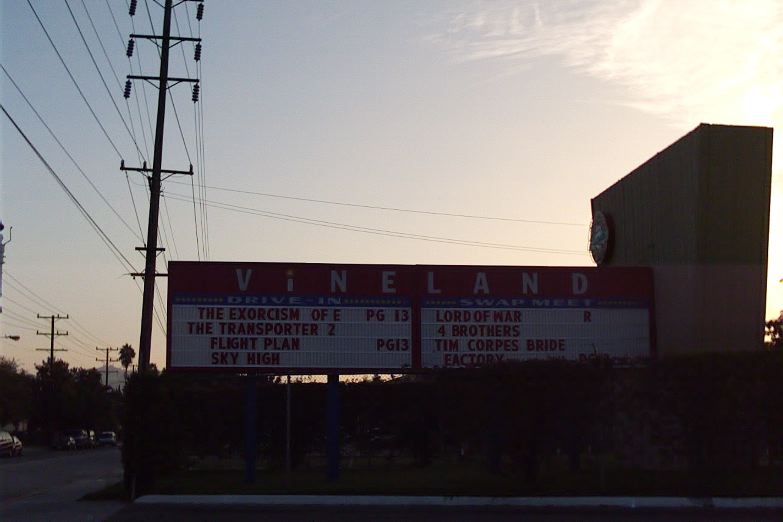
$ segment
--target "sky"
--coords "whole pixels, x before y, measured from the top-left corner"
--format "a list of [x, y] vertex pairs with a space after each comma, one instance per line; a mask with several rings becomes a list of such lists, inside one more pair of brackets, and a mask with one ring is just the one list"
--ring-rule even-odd
[[[194, 164], [195, 177], [173, 176], [163, 183], [161, 272], [169, 260], [194, 260], [591, 266], [587, 245], [591, 198], [702, 122], [780, 127], [783, 120], [783, 4], [777, 0], [521, 1], [232, 1], [206, 1], [203, 21], [197, 22], [193, 2], [177, 6], [173, 33], [203, 37], [202, 59], [197, 66], [190, 41], [172, 49], [171, 75], [201, 78], [200, 101], [194, 105], [186, 82], [171, 87], [166, 118], [164, 168], [182, 170]], [[30, 370], [46, 356], [47, 337], [35, 335], [50, 325], [35, 315], [68, 314], [56, 327], [70, 335], [57, 338], [58, 355], [76, 367], [98, 365], [96, 347], [138, 345], [141, 292], [127, 265], [141, 271], [144, 261], [136, 250], [146, 232], [148, 197], [141, 174], [119, 171], [121, 158], [131, 167], [151, 158], [157, 89], [137, 80], [127, 103], [122, 94], [126, 74], [157, 75], [159, 62], [155, 44], [139, 38], [130, 61], [125, 53], [129, 33], [160, 32], [163, 11], [153, 0], [140, 0], [133, 19], [124, 0], [67, 0], [0, 0], [0, 102], [68, 189], [122, 255], [113, 253], [4, 114], [0, 118], [0, 219], [13, 230], [4, 265], [2, 335], [21, 335], [21, 341], [1, 340], [0, 352]], [[783, 142], [777, 137], [773, 151], [767, 318], [776, 317], [783, 308]], [[165, 335], [157, 324], [153, 331], [152, 362], [165, 365]], [[158, 315], [165, 325], [165, 280], [160, 280]], [[63, 66], [42, 25], [71, 73]], [[429, 214], [367, 207], [419, 210]], [[39, 114], [39, 120], [10, 77]]]

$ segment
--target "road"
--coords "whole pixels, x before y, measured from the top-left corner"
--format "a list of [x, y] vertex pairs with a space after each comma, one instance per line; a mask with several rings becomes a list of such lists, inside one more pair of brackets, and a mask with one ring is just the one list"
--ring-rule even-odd
[[46, 449], [25, 449], [25, 456], [9, 459], [0, 459], [0, 520], [52, 520], [65, 521], [104, 520], [124, 506], [122, 502], [108, 502], [78, 501], [83, 495], [96, 491], [121, 480], [122, 474], [120, 451], [115, 448], [105, 448], [68, 452], [57, 452]]

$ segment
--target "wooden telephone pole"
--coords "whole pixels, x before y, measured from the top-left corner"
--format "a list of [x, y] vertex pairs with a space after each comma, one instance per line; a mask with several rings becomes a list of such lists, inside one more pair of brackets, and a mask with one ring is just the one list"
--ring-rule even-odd
[[[104, 383], [107, 388], [109, 387], [109, 373], [117, 373], [117, 370], [113, 370], [109, 371], [109, 362], [116, 362], [120, 359], [109, 359], [109, 352], [115, 352], [119, 350], [119, 348], [98, 348], [97, 346], [94, 348], [100, 352], [106, 350], [106, 369], [105, 371], [106, 375], [106, 379]], [[95, 360], [99, 362], [103, 360], [96, 357]]]
[[[174, 0], [164, 0], [164, 14], [162, 35], [131, 34], [126, 55], [131, 56], [135, 45], [135, 39], [144, 39], [153, 41], [160, 47], [160, 67], [159, 76], [128, 75], [125, 88], [125, 98], [130, 96], [131, 80], [141, 80], [150, 82], [158, 88], [158, 101], [153, 162], [152, 169], [147, 168], [146, 161], [140, 168], [129, 168], [121, 161], [121, 170], [141, 172], [148, 176], [150, 196], [148, 228], [146, 245], [136, 249], [145, 252], [145, 269], [143, 273], [132, 275], [144, 277], [144, 284], [139, 351], [139, 369], [142, 373], [147, 370], [150, 360], [155, 284], [155, 278], [166, 275], [156, 273], [156, 256], [164, 249], [157, 246], [158, 232], [159, 204], [161, 190], [162, 174], [178, 174], [193, 175], [193, 165], [187, 170], [162, 170], [163, 148], [167, 91], [171, 86], [184, 82], [194, 83], [193, 94], [193, 102], [198, 101], [198, 79], [169, 77], [169, 52], [171, 47], [186, 41], [200, 42], [201, 38], [171, 36], [171, 20]], [[180, 0], [177, 5], [185, 1], [200, 2], [197, 18], [203, 14], [203, 0]], [[130, 2], [129, 15], [135, 15], [136, 0]], [[200, 43], [197, 47], [196, 58], [200, 58]]]
[[57, 315], [44, 316], [37, 314], [37, 318], [42, 319], [49, 319], [51, 322], [50, 332], [40, 332], [36, 330], [36, 334], [50, 337], [50, 349], [36, 349], [36, 351], [50, 351], [49, 363], [50, 369], [53, 368], [54, 356], [54, 351], [68, 351], [62, 348], [58, 349], [55, 349], [55, 337], [68, 335], [68, 331], [62, 332], [55, 330], [55, 320], [66, 319], [70, 318], [67, 314], [64, 316]]

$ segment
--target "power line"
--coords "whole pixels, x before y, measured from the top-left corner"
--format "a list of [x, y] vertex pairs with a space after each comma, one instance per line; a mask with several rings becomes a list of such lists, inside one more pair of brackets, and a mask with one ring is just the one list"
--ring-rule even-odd
[[[14, 290], [18, 292], [29, 301], [34, 304], [60, 312], [62, 308], [57, 306], [43, 298], [12, 275], [6, 271], [5, 275], [11, 278], [11, 281], [6, 281]], [[81, 331], [85, 335], [91, 337], [100, 344], [108, 344], [101, 338], [93, 334], [82, 324], [75, 318], [71, 317], [70, 320], [74, 328]], [[36, 313], [34, 310], [5, 295], [5, 299], [32, 313]], [[26, 295], [19, 287], [23, 288], [31, 295]]]
[[[168, 98], [171, 103], [177, 125], [182, 141], [185, 152], [189, 162], [192, 166], [193, 163], [178, 113], [177, 107], [172, 93], [168, 90]], [[147, 0], [145, 0], [145, 9], [149, 20], [150, 28], [153, 34], [156, 32]], [[172, 230], [171, 220], [167, 213], [166, 209], [164, 207], [164, 218], [168, 219], [169, 230]], [[173, 17], [177, 28], [177, 32], [179, 33], [179, 25], [175, 10], [172, 10]], [[185, 59], [185, 66], [189, 77], [190, 75], [184, 53], [184, 48], [182, 48], [183, 59]], [[203, 237], [203, 225], [202, 228], [202, 244], [204, 244]], [[158, 55], [162, 51], [158, 47]], [[197, 230], [195, 234], [199, 234]], [[165, 233], [165, 226], [164, 228], [164, 235]], [[198, 243], [198, 236], [197, 238], [197, 245]], [[173, 232], [171, 234], [173, 237]]]
[[[149, 158], [149, 151], [146, 131], [141, 110], [141, 105], [139, 99], [138, 89], [134, 89], [134, 95], [138, 117], [146, 154]], [[125, 173], [126, 181], [136, 222], [140, 233], [139, 237], [140, 241], [144, 242], [144, 235], [143, 228], [140, 221], [139, 214], [127, 171]], [[122, 46], [125, 47], [125, 42], [110, 3], [106, 0], [106, 5], [108, 9]], [[147, 108], [147, 115], [151, 133], [151, 124], [149, 121], [149, 110], [146, 95], [146, 90], [142, 83], [142, 91], [144, 95], [145, 104]], [[133, 75], [133, 64], [132, 57], [128, 56], [129, 69]], [[139, 52], [136, 55], [140, 65]]]
[[[327, 200], [263, 192], [238, 189], [210, 185], [205, 187], [213, 190], [266, 197], [273, 198], [348, 207], [428, 215], [484, 220], [501, 221], [534, 224], [566, 226], [583, 227], [588, 226], [583, 223], [553, 221], [503, 217], [471, 214], [455, 213], [436, 211], [374, 205]], [[172, 180], [171, 183], [183, 185], [187, 183]]]
[[24, 326], [20, 324], [17, 324], [12, 321], [7, 321], [9, 320], [4, 319], [3, 324], [9, 326], [10, 326], [14, 329], [17, 329], [31, 331], [35, 331], [35, 328], [32, 328], [28, 326]]
[[126, 183], [128, 187], [131, 200], [132, 206], [140, 234], [138, 238], [143, 244], [144, 240], [143, 229], [140, 220], [137, 207], [131, 186], [128, 174], [125, 171]]
[[[174, 98], [170, 91], [168, 91], [168, 97], [171, 102], [177, 124], [182, 140], [183, 144], [189, 163], [193, 164], [190, 154], [186, 141], [182, 127], [180, 121]], [[150, 27], [152, 34], [155, 34], [155, 30], [154, 25], [149, 7], [147, 0], [145, 0], [145, 7], [148, 17]], [[160, 55], [161, 50], [158, 46], [158, 54]]]
[[87, 99], [56, 46], [53, 41], [41, 19], [30, 1], [31, 0], [27, 0], [27, 2], [34, 14], [45, 34], [48, 40], [61, 62], [81, 97], [87, 106], [90, 112], [119, 158], [122, 159], [122, 155], [103, 125]]
[[[206, 165], [205, 154], [204, 111], [204, 98], [202, 76], [202, 56], [196, 63], [196, 71], [197, 77], [201, 91], [198, 102], [194, 104], [197, 120], [197, 146], [200, 146], [200, 163], [199, 161], [201, 183], [200, 192], [202, 203], [203, 222], [202, 231], [202, 238], [205, 245], [205, 255], [208, 260], [211, 255], [211, 250], [209, 236], [209, 229], [208, 208], [205, 203], [207, 198], [207, 192], [206, 185], [207, 181], [206, 174], [207, 169]], [[201, 20], [199, 17], [198, 22], [198, 38], [201, 39]], [[188, 14], [188, 24], [192, 37], [192, 28], [186, 3], [186, 14]], [[194, 54], [196, 48], [194, 44]]]
[[177, 259], [181, 258], [180, 257], [173, 230], [173, 228], [166, 200], [164, 199], [163, 203], [163, 207], [167, 222], [168, 220], [171, 241], [174, 248], [174, 252]]
[[199, 261], [201, 260], [201, 252], [199, 240], [198, 225], [196, 206], [195, 186], [192, 177], [190, 178], [191, 184], [191, 188], [193, 208], [194, 221], [195, 233], [197, 252], [197, 256]]
[[[154, 141], [154, 132], [150, 113], [148, 97], [146, 91], [146, 81], [141, 83], [147, 118], [147, 122], [151, 141]], [[142, 68], [140, 54], [141, 56], [141, 48], [139, 51], [135, 53], [139, 74], [141, 74]], [[136, 32], [134, 17], [132, 15], [130, 19], [132, 31], [135, 35]], [[132, 61], [129, 56], [129, 67], [133, 75], [133, 70]], [[139, 105], [138, 98], [136, 94], [137, 106]], [[128, 0], [126, 0], [126, 6], [129, 6]], [[120, 33], [120, 37], [122, 40], [122, 36]]]
[[[6, 270], [3, 274], [11, 279], [5, 282], [31, 302], [41, 307], [52, 309], [61, 313], [62, 309], [39, 295]], [[83, 334], [91, 338], [100, 344], [111, 344], [93, 334], [82, 324], [76, 318], [70, 318], [72, 325]], [[155, 317], [162, 334], [165, 334], [164, 322], [160, 318], [156, 309], [155, 312]], [[133, 281], [141, 293], [141, 289], [136, 281]], [[4, 298], [19, 304], [6, 296]], [[32, 309], [22, 306], [29, 311]], [[20, 290], [20, 287], [25, 290]]]
[[105, 0], [105, 3], [109, 11], [112, 20], [115, 27], [121, 43], [121, 47], [125, 47], [125, 40], [120, 29], [115, 16], [109, 0]]
[[[141, 131], [146, 154], [146, 157], [149, 157], [149, 151], [147, 137], [141, 110], [141, 106], [139, 101], [138, 90], [134, 90], [134, 97], [136, 101], [136, 105], [139, 122], [139, 127]], [[125, 42], [110, 3], [106, 0], [105, 2], [110, 14], [114, 26], [117, 32], [122, 48], [125, 48]], [[132, 59], [129, 55], [128, 60], [131, 73], [133, 75], [133, 68]], [[118, 84], [122, 90], [122, 84], [115, 72], [115, 74], [118, 80]], [[133, 119], [129, 116], [132, 128], [135, 136], [135, 131], [133, 128]], [[126, 98], [126, 104], [130, 110], [128, 101]], [[145, 89], [142, 90], [146, 93]]]
[[[80, 1], [93, 31], [97, 39], [106, 60], [116, 81], [119, 92], [123, 90], [122, 84], [105, 47], [102, 39], [96, 27], [89, 10], [84, 0]], [[126, 110], [127, 110], [130, 127], [131, 135], [134, 142], [137, 140], [133, 118], [129, 100], [125, 99]], [[140, 111], [139, 112], [139, 123], [142, 130], [143, 128]], [[146, 152], [148, 157], [148, 152], [145, 135], [144, 143]], [[140, 159], [144, 157], [139, 150], [138, 155]]]
[[104, 243], [121, 264], [128, 264], [122, 267], [126, 269], [130, 268], [134, 273], [136, 271], [132, 264], [91, 216], [50, 165], [6, 110], [4, 106], [0, 103], [0, 108], [35, 154], [44, 165], [60, 186], [65, 191], [67, 196], [77, 207], [84, 217], [94, 229]]
[[[45, 308], [49, 308], [54, 310], [57, 312], [62, 313], [62, 309], [56, 306], [36, 293], [15, 277], [6, 269], [3, 274], [12, 280], [5, 283], [11, 284], [12, 288], [18, 285], [26, 291], [31, 297], [27, 296], [28, 299], [38, 305], [41, 305]], [[17, 288], [14, 289], [23, 294], [24, 293]]]
[[198, 135], [199, 140], [201, 157], [200, 166], [200, 174], [201, 184], [200, 191], [201, 195], [203, 219], [202, 234], [203, 243], [205, 244], [205, 255], [208, 260], [211, 254], [210, 250], [209, 231], [208, 208], [206, 204], [207, 193], [206, 190], [206, 173], [205, 150], [204, 121], [203, 115], [204, 99], [203, 85], [201, 75], [201, 60], [197, 64], [197, 76], [201, 90], [198, 102], [195, 104], [198, 116]]
[[[102, 39], [95, 25], [91, 15], [84, 0], [80, 0], [83, 8], [93, 31], [98, 41], [103, 53], [106, 60], [111, 70], [116, 82], [119, 89], [122, 90], [122, 83], [117, 72], [116, 71], [105, 47]], [[116, 26], [116, 20], [115, 23]]]
[[40, 325], [31, 319], [29, 319], [22, 315], [14, 312], [10, 310], [4, 309], [3, 314], [4, 315], [8, 314], [8, 317], [23, 324], [27, 324], [28, 326], [35, 327]]
[[77, 341], [81, 344], [72, 344], [65, 341], [60, 341], [60, 345], [66, 347], [70, 352], [88, 357], [92, 357], [92, 354], [82, 346], [87, 346], [81, 341]]
[[[529, 252], [574, 255], [586, 255], [582, 251], [533, 247], [522, 245], [483, 242], [436, 236], [431, 236], [348, 224], [308, 218], [287, 214], [278, 213], [247, 207], [220, 202], [209, 201], [206, 205], [240, 213], [251, 214], [278, 220], [308, 224], [323, 227], [391, 237], [433, 242], [479, 247]], [[189, 199], [181, 196], [168, 194], [171, 199], [188, 202]]]
[[86, 173], [50, 127], [4, 66], [0, 62], [0, 67], [33, 112], [54, 140], [95, 192], [114, 214], [133, 235], [140, 239], [132, 228], [119, 213], [116, 209], [106, 198]]
[[37, 313], [36, 311], [31, 308], [26, 306], [15, 300], [6, 295], [2, 298], [6, 301], [10, 302], [23, 309], [29, 312], [34, 314]]
[[98, 65], [87, 41], [70, 7], [68, 0], [65, 0], [65, 4], [72, 19], [76, 27], [80, 37], [85, 47], [105, 89], [109, 97], [109, 98], [133, 143], [139, 155], [142, 156], [143, 154], [135, 138], [117, 105]]
[[[165, 170], [161, 168], [163, 153], [166, 108], [168, 94], [176, 115], [176, 106], [169, 90], [169, 63], [171, 42], [180, 43], [191, 39], [184, 37], [171, 35], [171, 12], [174, 7], [173, 0], [165, 0], [165, 5], [158, 4], [163, 8], [162, 35], [146, 35], [132, 34], [130, 38], [141, 38], [153, 41], [158, 48], [160, 56], [159, 77], [128, 75], [129, 79], [151, 81], [156, 78], [159, 83], [154, 155], [152, 168], [143, 167], [127, 169], [123, 164], [120, 169], [151, 173], [149, 180], [150, 198], [147, 243], [141, 250], [145, 252], [144, 288], [142, 302], [141, 329], [139, 347], [139, 371], [146, 371], [150, 361], [152, 325], [155, 308], [156, 278], [156, 266], [158, 251], [158, 228], [162, 173], [175, 174], [193, 174], [192, 161], [189, 171]], [[197, 83], [197, 80], [189, 78], [171, 78], [171, 81]], [[145, 5], [150, 22], [152, 33], [156, 33], [146, 0]], [[186, 149], [186, 154], [190, 157], [179, 120], [177, 115], [178, 126]]]
[[[206, 206], [204, 205], [204, 201], [206, 194], [203, 188], [205, 181], [204, 177], [203, 154], [203, 136], [200, 136], [199, 109], [199, 102], [194, 101], [194, 123], [196, 147], [196, 173], [201, 180], [199, 195], [199, 204], [202, 238], [201, 244], [203, 248], [204, 258], [208, 260], [208, 230]], [[181, 52], [186, 71], [189, 77], [190, 75], [187, 58], [185, 54], [184, 46], [180, 46]], [[181, 31], [176, 11], [173, 11], [174, 19], [178, 33], [181, 33]], [[201, 86], [200, 65], [200, 58], [196, 63], [197, 77]], [[185, 6], [187, 15], [187, 19], [191, 38], [193, 34], [186, 2]], [[194, 221], [197, 219], [195, 215], [196, 211], [196, 204], [195, 191], [192, 190], [194, 201]], [[198, 233], [198, 225], [196, 225], [196, 235], [197, 248], [199, 248]], [[199, 100], [204, 100], [202, 95]], [[199, 252], [199, 260], [201, 255]]]

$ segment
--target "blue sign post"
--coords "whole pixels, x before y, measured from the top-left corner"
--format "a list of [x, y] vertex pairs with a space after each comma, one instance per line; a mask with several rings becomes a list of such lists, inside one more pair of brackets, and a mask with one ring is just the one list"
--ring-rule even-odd
[[327, 461], [328, 465], [327, 470], [327, 478], [331, 481], [337, 480], [339, 476], [340, 445], [339, 444], [339, 423], [340, 409], [339, 386], [339, 374], [329, 374], [327, 382]]
[[245, 474], [245, 483], [255, 483], [256, 475], [257, 435], [257, 383], [255, 375], [248, 375], [246, 389], [246, 413], [245, 458], [246, 465]]

